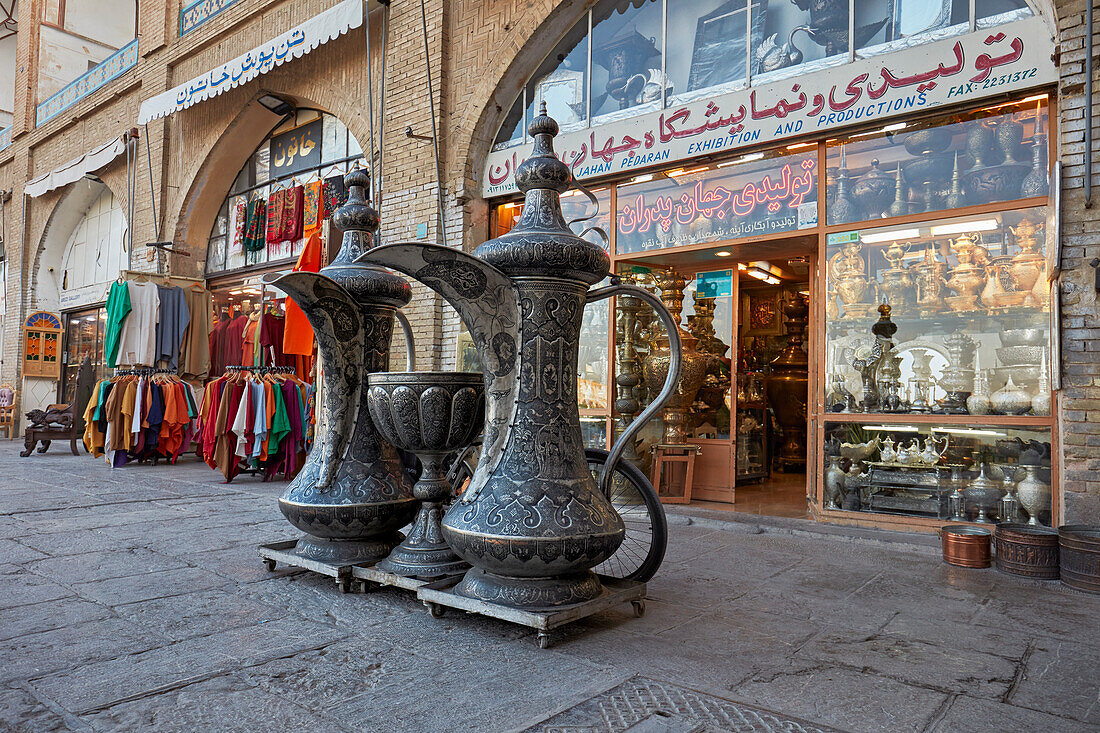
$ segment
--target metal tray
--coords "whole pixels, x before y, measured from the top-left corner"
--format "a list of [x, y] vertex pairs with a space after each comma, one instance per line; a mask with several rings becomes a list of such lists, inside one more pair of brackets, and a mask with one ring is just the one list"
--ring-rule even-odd
[[518, 609], [513, 607], [458, 595], [452, 591], [462, 577], [455, 576], [422, 585], [417, 590], [417, 598], [423, 602], [433, 617], [441, 618], [447, 608], [451, 608], [490, 617], [536, 629], [538, 647], [545, 649], [550, 645], [550, 631], [567, 624], [592, 615], [622, 603], [631, 602], [636, 617], [644, 616], [645, 610], [646, 583], [613, 578], [599, 575], [603, 590], [601, 595], [589, 601], [543, 611]]

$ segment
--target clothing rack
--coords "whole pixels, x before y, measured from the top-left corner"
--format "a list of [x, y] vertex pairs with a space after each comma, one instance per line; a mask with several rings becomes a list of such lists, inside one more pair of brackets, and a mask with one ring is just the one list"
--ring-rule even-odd
[[290, 367], [278, 366], [260, 366], [238, 365], [229, 365], [225, 367], [225, 372], [249, 372], [263, 374], [295, 374], [295, 369]]
[[166, 368], [138, 367], [140, 368], [116, 368], [114, 376], [123, 376], [127, 375], [140, 376], [150, 376], [160, 374], [168, 374], [173, 375], [177, 373], [174, 370]]

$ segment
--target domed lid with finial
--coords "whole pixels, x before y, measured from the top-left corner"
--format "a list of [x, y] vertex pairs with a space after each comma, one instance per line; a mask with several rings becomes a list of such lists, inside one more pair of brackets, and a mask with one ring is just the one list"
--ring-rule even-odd
[[509, 233], [481, 244], [474, 254], [511, 276], [546, 276], [578, 280], [590, 285], [599, 282], [607, 276], [610, 266], [609, 257], [602, 247], [578, 237], [571, 231], [562, 214], [559, 196], [568, 189], [572, 181], [571, 169], [555, 155], [552, 138], [558, 134], [558, 125], [546, 112], [546, 105], [542, 103], [538, 114], [527, 129], [534, 141], [531, 155], [516, 168], [515, 179], [517, 186], [525, 195], [525, 203], [520, 219]]
[[369, 204], [370, 177], [365, 170], [355, 167], [344, 176], [344, 183], [348, 190], [348, 201], [333, 213], [333, 222], [343, 233], [342, 245], [331, 263], [322, 269], [321, 273], [340, 284], [357, 299], [400, 307], [411, 301], [411, 288], [405, 279], [380, 268], [356, 262], [356, 258], [375, 246], [375, 238], [380, 222], [378, 211]]

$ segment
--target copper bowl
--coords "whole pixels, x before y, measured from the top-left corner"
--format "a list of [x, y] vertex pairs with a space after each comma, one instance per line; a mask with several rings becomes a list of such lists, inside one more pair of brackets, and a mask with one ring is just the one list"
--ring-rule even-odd
[[1003, 572], [1035, 579], [1047, 580], [1059, 578], [1059, 535], [1057, 530], [1047, 527], [1018, 523], [1001, 522], [997, 525], [995, 535], [996, 557], [996, 568]]
[[973, 568], [987, 568], [991, 566], [991, 533], [989, 529], [964, 525], [948, 525], [940, 529], [939, 533], [941, 537], [943, 558], [946, 563], [960, 567]]

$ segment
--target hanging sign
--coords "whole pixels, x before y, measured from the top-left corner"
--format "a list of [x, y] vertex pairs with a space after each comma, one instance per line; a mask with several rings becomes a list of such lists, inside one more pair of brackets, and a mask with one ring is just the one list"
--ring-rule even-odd
[[[762, 85], [596, 127], [560, 134], [555, 141], [555, 149], [577, 180], [659, 166], [700, 156], [919, 112], [947, 105], [966, 104], [985, 97], [1002, 95], [1057, 82], [1059, 73], [1050, 55], [1054, 44], [1044, 21], [1036, 16], [972, 33], [939, 40]], [[489, 153], [483, 180], [483, 196], [491, 197], [516, 191], [513, 175], [531, 147], [527, 144]]]
[[139, 125], [171, 114], [218, 95], [253, 79], [290, 60], [301, 57], [323, 44], [338, 37], [351, 29], [361, 27], [363, 20], [363, 0], [346, 0], [338, 5], [313, 17], [244, 54], [184, 83], [144, 101], [141, 106], [138, 119]]
[[319, 167], [321, 163], [322, 121], [320, 118], [313, 122], [300, 126], [271, 138], [270, 153], [270, 179], [278, 179], [306, 169]]
[[732, 270], [722, 270], [724, 271], [701, 272], [696, 275], [696, 292], [702, 297], [732, 297]]

